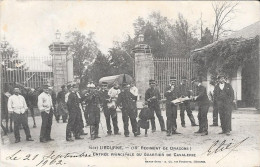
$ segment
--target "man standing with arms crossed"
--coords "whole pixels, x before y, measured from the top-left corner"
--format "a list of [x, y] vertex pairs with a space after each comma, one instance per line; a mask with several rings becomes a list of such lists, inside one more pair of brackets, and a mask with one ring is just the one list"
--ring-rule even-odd
[[156, 81], [151, 79], [150, 81], [149, 79], [150, 88], [147, 89], [145, 93], [145, 101], [149, 102], [148, 103], [148, 106], [152, 113], [153, 117], [151, 120], [152, 132], [155, 132], [156, 130], [155, 121], [154, 112], [155, 112], [158, 119], [161, 127], [161, 131], [166, 131], [165, 129], [165, 125], [164, 120], [161, 114], [161, 111], [159, 102], [161, 99], [161, 97], [158, 89], [156, 87], [155, 82]]

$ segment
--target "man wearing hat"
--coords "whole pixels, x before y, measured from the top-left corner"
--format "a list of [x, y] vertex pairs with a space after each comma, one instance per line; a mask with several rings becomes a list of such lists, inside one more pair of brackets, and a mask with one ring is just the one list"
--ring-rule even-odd
[[223, 134], [230, 135], [230, 131], [232, 130], [231, 125], [231, 117], [233, 104], [234, 98], [234, 91], [232, 87], [229, 83], [226, 82], [226, 77], [223, 73], [218, 76], [219, 82], [215, 88], [214, 93], [214, 98], [216, 99], [217, 103], [218, 110], [220, 115], [221, 126], [222, 130], [223, 131], [218, 134]]
[[210, 102], [207, 93], [206, 89], [203, 85], [202, 87], [202, 80], [201, 78], [197, 79], [193, 78], [192, 81], [192, 83], [196, 85], [197, 89], [197, 96], [192, 99], [197, 102], [198, 102], [198, 114], [199, 126], [199, 130], [196, 132], [194, 133], [202, 133], [202, 136], [208, 135], [208, 124], [207, 115], [210, 104]]
[[115, 135], [120, 134], [119, 131], [117, 117], [116, 106], [109, 108], [108, 107], [108, 103], [112, 100], [108, 94], [108, 90], [107, 89], [108, 83], [106, 82], [102, 82], [102, 88], [100, 92], [101, 92], [101, 98], [103, 111], [106, 119], [107, 130], [107, 134], [110, 135], [112, 134], [111, 125], [111, 118], [113, 123], [114, 133]]
[[71, 91], [68, 97], [68, 99], [67, 103], [69, 116], [68, 123], [66, 129], [66, 140], [69, 141], [73, 141], [72, 138], [71, 133], [72, 131], [76, 140], [82, 139], [84, 139], [80, 137], [80, 135], [82, 128], [81, 117], [80, 100], [79, 96], [77, 94], [78, 89], [78, 85], [74, 84], [71, 87]]
[[171, 134], [181, 134], [176, 131], [177, 127], [176, 118], [177, 120], [177, 105], [173, 104], [171, 101], [176, 99], [178, 98], [178, 94], [176, 86], [176, 77], [170, 77], [170, 85], [167, 86], [165, 92], [164, 96], [166, 97], [166, 107], [167, 125], [167, 136], [171, 136]]
[[165, 125], [164, 120], [161, 114], [161, 111], [159, 102], [161, 99], [160, 93], [156, 86], [155, 80], [151, 79], [149, 82], [150, 88], [147, 89], [145, 93], [145, 102], [146, 100], [148, 102], [148, 106], [153, 114], [152, 113], [153, 117], [151, 118], [152, 132], [155, 132], [156, 130], [155, 121], [154, 112], [155, 112], [160, 124], [161, 130], [162, 131], [166, 131], [165, 129]]
[[65, 96], [67, 92], [66, 87], [65, 85], [62, 85], [61, 88], [62, 89], [59, 93], [58, 91], [57, 100], [58, 105], [57, 107], [57, 111], [58, 121], [61, 114], [63, 122], [64, 123], [68, 122], [67, 121], [67, 116], [68, 112], [66, 103], [65, 102]]
[[[186, 109], [186, 111], [188, 116], [191, 122], [192, 127], [193, 126], [197, 126], [195, 122], [194, 116], [193, 116], [189, 101], [187, 101], [183, 102], [183, 103], [179, 105], [180, 109], [180, 111], [181, 123], [182, 127], [186, 127], [185, 124], [185, 113], [184, 113]], [[182, 78], [182, 80], [178, 87], [178, 98], [182, 97], [183, 98], [188, 96], [189, 98], [191, 94], [191, 93], [188, 88], [187, 83], [187, 79], [184, 75]]]
[[90, 126], [90, 130], [91, 140], [93, 140], [97, 138], [101, 138], [98, 135], [99, 131], [100, 115], [100, 108], [101, 100], [99, 92], [97, 91], [95, 87], [91, 87], [90, 91], [89, 89], [89, 94], [87, 95], [85, 99], [86, 105], [86, 109], [88, 112], [88, 121]]
[[127, 84], [128, 83], [123, 82], [123, 90], [119, 93], [116, 105], [121, 107], [123, 123], [124, 123], [124, 133], [125, 137], [129, 137], [129, 128], [128, 130], [129, 122], [129, 118], [131, 123], [132, 129], [132, 133], [133, 131], [135, 138], [138, 134], [137, 133], [137, 122], [136, 117], [137, 119], [137, 113], [134, 98], [135, 100], [135, 96], [131, 93]]
[[53, 107], [52, 98], [50, 94], [49, 95], [49, 90], [48, 85], [43, 85], [43, 91], [38, 97], [38, 109], [40, 110], [41, 114], [42, 122], [40, 134], [40, 142], [46, 143], [48, 141], [53, 141], [50, 136], [51, 132], [52, 121], [53, 115]]

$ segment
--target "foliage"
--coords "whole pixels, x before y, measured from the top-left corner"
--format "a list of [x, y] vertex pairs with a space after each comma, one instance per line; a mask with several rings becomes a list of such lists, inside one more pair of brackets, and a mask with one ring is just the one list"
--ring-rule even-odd
[[97, 49], [97, 44], [95, 40], [94, 39], [94, 34], [95, 33], [91, 32], [86, 35], [85, 35], [78, 31], [67, 32], [67, 37], [69, 41], [70, 48], [70, 52], [71, 52], [73, 57], [74, 73], [77, 76], [81, 78], [83, 75], [88, 65], [89, 66], [93, 62], [97, 55], [99, 51], [98, 47]]
[[227, 39], [222, 41], [218, 41], [212, 44], [207, 46], [200, 51], [193, 53], [193, 61], [195, 64], [199, 76], [205, 76], [205, 71], [209, 71], [213, 75], [220, 73], [224, 73], [230, 77], [237, 71], [238, 67], [242, 66], [242, 67], [246, 64], [250, 62], [257, 62], [258, 58], [258, 53], [259, 36], [252, 39], [234, 38]]

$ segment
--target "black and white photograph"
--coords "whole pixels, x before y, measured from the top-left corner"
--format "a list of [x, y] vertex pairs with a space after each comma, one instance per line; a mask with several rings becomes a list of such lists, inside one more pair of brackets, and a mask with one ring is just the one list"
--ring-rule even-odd
[[0, 167], [182, 167], [260, 167], [260, 40], [260, 1], [139, 1], [39, 0], [0, 0], [0, 28], [1, 128]]

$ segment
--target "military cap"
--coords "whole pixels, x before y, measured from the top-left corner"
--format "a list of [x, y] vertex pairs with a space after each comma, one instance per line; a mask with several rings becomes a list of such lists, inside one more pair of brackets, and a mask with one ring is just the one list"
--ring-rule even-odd
[[149, 80], [149, 84], [155, 84], [155, 80], [151, 79]]
[[172, 76], [171, 75], [170, 80], [175, 80], [176, 82], [177, 78], [176, 77]]

